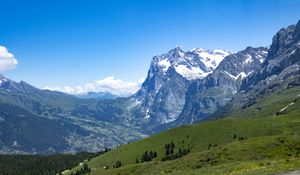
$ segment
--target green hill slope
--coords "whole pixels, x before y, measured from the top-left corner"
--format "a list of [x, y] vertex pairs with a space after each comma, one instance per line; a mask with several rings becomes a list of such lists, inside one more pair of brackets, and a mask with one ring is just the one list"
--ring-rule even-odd
[[[299, 100], [300, 88], [292, 88], [270, 96], [261, 98], [253, 105], [240, 111], [235, 115], [232, 113], [230, 118], [221, 119], [213, 121], [204, 122], [199, 124], [179, 127], [127, 145], [123, 145], [118, 148], [95, 158], [87, 162], [92, 171], [91, 174], [197, 174], [261, 174], [273, 172], [280, 172], [300, 167], [300, 102]], [[183, 157], [173, 160], [167, 161], [160, 161], [166, 154], [165, 145], [172, 142], [174, 143], [173, 155], [179, 153], [179, 149], [184, 150], [190, 150], [189, 154]], [[136, 163], [137, 159], [140, 162], [145, 151], [149, 151], [157, 152], [157, 157], [148, 162], [140, 163]], [[117, 161], [122, 162], [122, 167], [118, 168], [113, 168]], [[259, 106], [260, 113], [256, 112]], [[248, 116], [242, 118], [238, 116]], [[107, 165], [109, 169], [104, 169]], [[76, 167], [75, 170], [81, 167]]]
[[253, 138], [243, 141], [238, 141], [223, 145], [218, 146], [209, 150], [188, 155], [182, 158], [171, 161], [157, 162], [153, 162], [142, 164], [136, 164], [123, 167], [117, 169], [105, 170], [100, 170], [92, 172], [92, 174], [168, 174], [267, 174], [285, 171], [288, 170], [292, 170], [296, 167], [300, 166], [299, 156], [300, 140], [300, 136], [294, 136], [290, 138], [282, 136], [268, 136], [264, 137], [259, 137]]

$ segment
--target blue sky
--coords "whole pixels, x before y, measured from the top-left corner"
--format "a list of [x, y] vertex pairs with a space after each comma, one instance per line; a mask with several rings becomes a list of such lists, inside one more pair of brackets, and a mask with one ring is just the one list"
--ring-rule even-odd
[[164, 53], [176, 46], [180, 46], [185, 50], [190, 50], [195, 47], [204, 47], [209, 49], [220, 48], [231, 51], [237, 51], [249, 46], [268, 46], [271, 42], [273, 35], [281, 28], [296, 23], [300, 18], [300, 0], [48, 0], [42, 1], [0, 0], [1, 8], [0, 13], [1, 17], [0, 24], [0, 45], [5, 47], [13, 54], [19, 63], [14, 70], [7, 71], [2, 74], [16, 81], [23, 80], [41, 88], [48, 86], [76, 86], [113, 76], [125, 82], [136, 82], [146, 76], [152, 56]]

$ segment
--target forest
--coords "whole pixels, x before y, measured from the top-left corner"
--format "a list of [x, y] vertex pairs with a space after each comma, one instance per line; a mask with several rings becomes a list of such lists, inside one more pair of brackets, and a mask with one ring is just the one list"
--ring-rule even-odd
[[58, 174], [67, 169], [71, 169], [73, 167], [77, 165], [85, 160], [88, 160], [94, 157], [103, 153], [104, 151], [96, 153], [89, 153], [83, 152], [75, 154], [67, 154], [45, 155], [0, 155], [0, 175], [53, 175]]

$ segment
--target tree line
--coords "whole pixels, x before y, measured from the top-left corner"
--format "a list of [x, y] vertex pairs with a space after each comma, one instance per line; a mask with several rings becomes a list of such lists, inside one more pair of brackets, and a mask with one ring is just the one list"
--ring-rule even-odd
[[[165, 144], [164, 147], [165, 152], [164, 155], [161, 159], [161, 161], [164, 161], [177, 159], [187, 155], [190, 153], [191, 149], [189, 145], [188, 146], [187, 148], [181, 147], [178, 148], [176, 153], [175, 148], [177, 147], [173, 141], [170, 142]], [[145, 150], [141, 156], [140, 158], [136, 158], [135, 162], [138, 163], [140, 163], [152, 161], [152, 160], [157, 158], [158, 156], [158, 155], [157, 151], [149, 150]], [[107, 169], [114, 168], [119, 168], [125, 165], [124, 164], [124, 163], [119, 160], [117, 160], [114, 164], [110, 165], [103, 166], [103, 168]], [[181, 143], [184, 144], [184, 140], [183, 139]], [[189, 136], [186, 137], [189, 138]]]
[[174, 148], [175, 150], [175, 145], [173, 141], [170, 142], [172, 143], [169, 143], [165, 144], [165, 154], [162, 158], [161, 161], [164, 161], [177, 159], [182, 157], [185, 156], [190, 153], [190, 149], [189, 147], [187, 148], [183, 148], [179, 147], [177, 152], [175, 154]]

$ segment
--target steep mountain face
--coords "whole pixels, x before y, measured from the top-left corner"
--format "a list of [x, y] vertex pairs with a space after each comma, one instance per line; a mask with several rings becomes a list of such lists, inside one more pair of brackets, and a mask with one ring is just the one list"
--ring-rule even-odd
[[215, 50], [211, 51], [199, 48], [185, 52], [178, 47], [177, 47], [166, 54], [154, 57], [151, 63], [148, 75], [141, 88], [133, 97], [140, 105], [140, 110], [143, 114], [145, 119], [149, 120], [149, 125], [153, 124], [155, 126], [175, 121], [181, 112], [185, 103], [186, 93], [188, 87], [191, 82], [196, 79], [201, 79], [212, 73], [225, 56], [229, 55], [230, 53], [223, 50]]
[[[245, 81], [242, 86], [243, 91], [251, 86], [255, 86], [258, 82], [274, 75], [278, 75], [284, 70], [292, 65], [298, 65], [299, 61], [299, 52], [300, 44], [299, 40], [300, 30], [300, 22], [296, 26], [294, 25], [281, 29], [273, 38], [272, 44], [269, 51], [267, 60], [263, 65], [262, 69], [258, 72], [254, 74], [247, 79]], [[295, 68], [290, 68], [292, 72]]]
[[201, 120], [205, 119], [221, 107], [227, 104], [228, 101], [230, 101], [234, 94], [238, 92], [241, 85], [243, 79], [252, 74], [258, 72], [267, 55], [267, 48], [262, 47], [258, 48], [247, 47], [245, 50], [230, 55], [224, 58], [224, 59], [216, 69], [209, 75], [206, 78], [194, 81], [189, 87], [187, 93], [186, 99], [186, 103], [182, 112], [177, 120], [174, 124], [177, 125], [190, 123], [194, 123]]
[[273, 38], [272, 44], [270, 47], [268, 55], [265, 62], [264, 62], [260, 71], [256, 72], [243, 81], [241, 88], [241, 92], [235, 95], [232, 101], [231, 101], [223, 112], [225, 114], [230, 111], [242, 110], [256, 103], [258, 99], [262, 97], [271, 93], [276, 93], [285, 89], [300, 85], [300, 20], [296, 25], [292, 25], [286, 28], [281, 29]]

